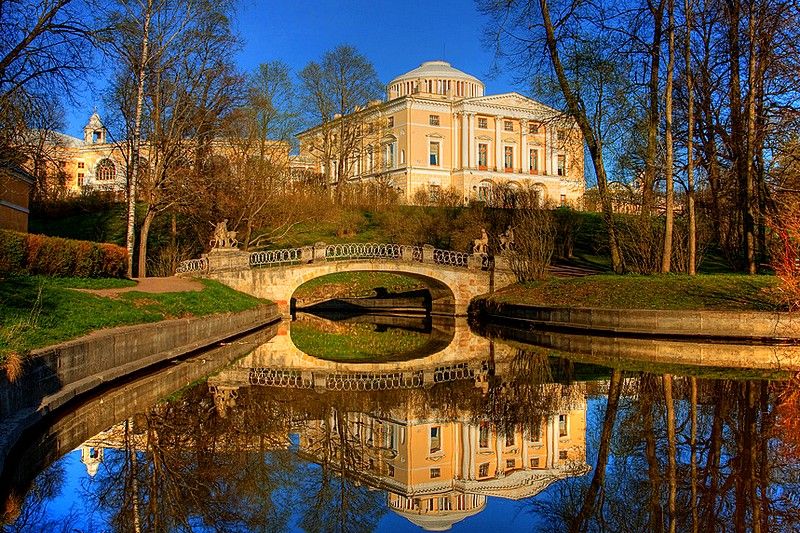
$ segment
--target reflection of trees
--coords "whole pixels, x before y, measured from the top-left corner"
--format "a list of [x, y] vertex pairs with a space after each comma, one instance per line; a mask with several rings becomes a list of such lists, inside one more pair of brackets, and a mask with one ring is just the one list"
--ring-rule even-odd
[[[562, 483], [553, 501], [536, 503], [536, 507], [553, 516], [553, 528], [577, 531], [655, 531], [667, 528], [683, 531], [784, 531], [800, 527], [799, 466], [795, 458], [785, 454], [784, 442], [791, 435], [778, 426], [781, 402], [791, 385], [771, 385], [764, 381], [701, 380], [645, 374], [624, 381], [618, 407], [614, 400], [616, 370], [610, 384], [609, 399], [605, 404], [594, 474], [590, 482], [581, 477]], [[612, 435], [606, 433], [615, 410], [620, 419]], [[606, 462], [606, 452], [610, 449], [614, 462]]]
[[[72, 531], [76, 516], [71, 512], [65, 516], [55, 519], [48, 517], [48, 507], [47, 502], [59, 494], [64, 483], [64, 472], [63, 465], [56, 463], [42, 473], [34, 482], [27, 495], [24, 505], [20, 506], [18, 501], [12, 497], [8, 502], [0, 523], [0, 531], [7, 533], [34, 531], [45, 533], [67, 532]], [[13, 518], [13, 522], [3, 526], [6, 520], [10, 522]]]

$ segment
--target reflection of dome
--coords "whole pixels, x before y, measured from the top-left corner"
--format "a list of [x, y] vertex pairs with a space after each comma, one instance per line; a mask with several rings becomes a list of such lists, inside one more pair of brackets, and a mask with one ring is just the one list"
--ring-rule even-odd
[[418, 67], [395, 78], [387, 85], [387, 93], [390, 100], [398, 97], [416, 93], [423, 93], [445, 95], [450, 95], [458, 97], [469, 97], [484, 96], [484, 84], [477, 78], [464, 72], [454, 68], [446, 61], [429, 61], [423, 63]]
[[486, 496], [477, 494], [464, 494], [451, 491], [450, 492], [433, 496], [421, 497], [405, 496], [390, 492], [388, 494], [388, 505], [396, 513], [425, 530], [432, 531], [445, 531], [451, 529], [454, 524], [479, 513], [486, 507]]
[[444, 511], [427, 514], [423, 514], [413, 511], [406, 511], [394, 510], [397, 514], [405, 518], [414, 524], [427, 531], [446, 531], [452, 528], [453, 525], [469, 517], [477, 514], [482, 511], [485, 505], [485, 499], [483, 506], [465, 511]]

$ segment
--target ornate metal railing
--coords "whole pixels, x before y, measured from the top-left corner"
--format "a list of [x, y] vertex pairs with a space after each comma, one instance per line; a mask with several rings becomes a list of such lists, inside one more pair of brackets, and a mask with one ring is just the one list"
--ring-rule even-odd
[[325, 260], [362, 259], [402, 259], [403, 255], [403, 249], [413, 249], [414, 247], [395, 244], [371, 243], [347, 243], [343, 244], [334, 244], [326, 246], [325, 251]]
[[454, 251], [439, 249], [434, 249], [433, 254], [434, 263], [439, 264], [466, 268], [468, 266], [469, 254]]
[[197, 259], [193, 259], [182, 261], [178, 266], [176, 270], [176, 274], [188, 273], [193, 272], [206, 272], [208, 269], [208, 262], [206, 258], [201, 258]]
[[283, 249], [259, 251], [250, 253], [249, 266], [283, 265], [288, 264], [299, 264], [303, 258], [303, 248], [288, 248]]

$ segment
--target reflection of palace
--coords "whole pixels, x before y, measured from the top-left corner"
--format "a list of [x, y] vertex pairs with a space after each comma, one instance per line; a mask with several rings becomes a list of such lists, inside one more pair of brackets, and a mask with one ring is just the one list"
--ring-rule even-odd
[[[485, 507], [487, 496], [516, 499], [534, 496], [555, 481], [570, 476], [584, 474], [589, 468], [585, 461], [586, 401], [582, 386], [573, 384], [567, 396], [575, 399], [564, 403], [558, 411], [524, 428], [520, 425], [503, 434], [493, 422], [451, 421], [431, 419], [417, 420], [401, 416], [384, 418], [361, 413], [333, 414], [331, 420], [310, 422], [300, 434], [300, 452], [314, 460], [318, 443], [331, 436], [340, 447], [339, 435], [347, 435], [347, 447], [356, 456], [347, 474], [387, 490], [389, 508], [427, 530], [446, 530], [455, 523], [479, 512]], [[550, 385], [552, 395], [562, 395], [561, 385]], [[340, 418], [347, 430], [339, 431]], [[348, 456], [333, 452], [333, 457]]]

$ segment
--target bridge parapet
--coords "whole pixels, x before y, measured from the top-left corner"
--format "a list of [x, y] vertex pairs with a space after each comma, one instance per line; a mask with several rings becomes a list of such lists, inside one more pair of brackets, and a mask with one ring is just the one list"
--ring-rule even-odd
[[413, 263], [431, 264], [475, 270], [490, 270], [493, 265], [493, 258], [486, 254], [470, 254], [451, 250], [439, 249], [429, 245], [419, 246], [385, 243], [353, 243], [327, 244], [319, 242], [312, 246], [259, 251], [247, 253], [236, 249], [215, 249], [198, 259], [192, 259], [181, 262], [176, 272], [180, 274], [195, 273], [205, 273], [222, 270], [264, 267], [276, 267], [348, 260], [392, 260]]

